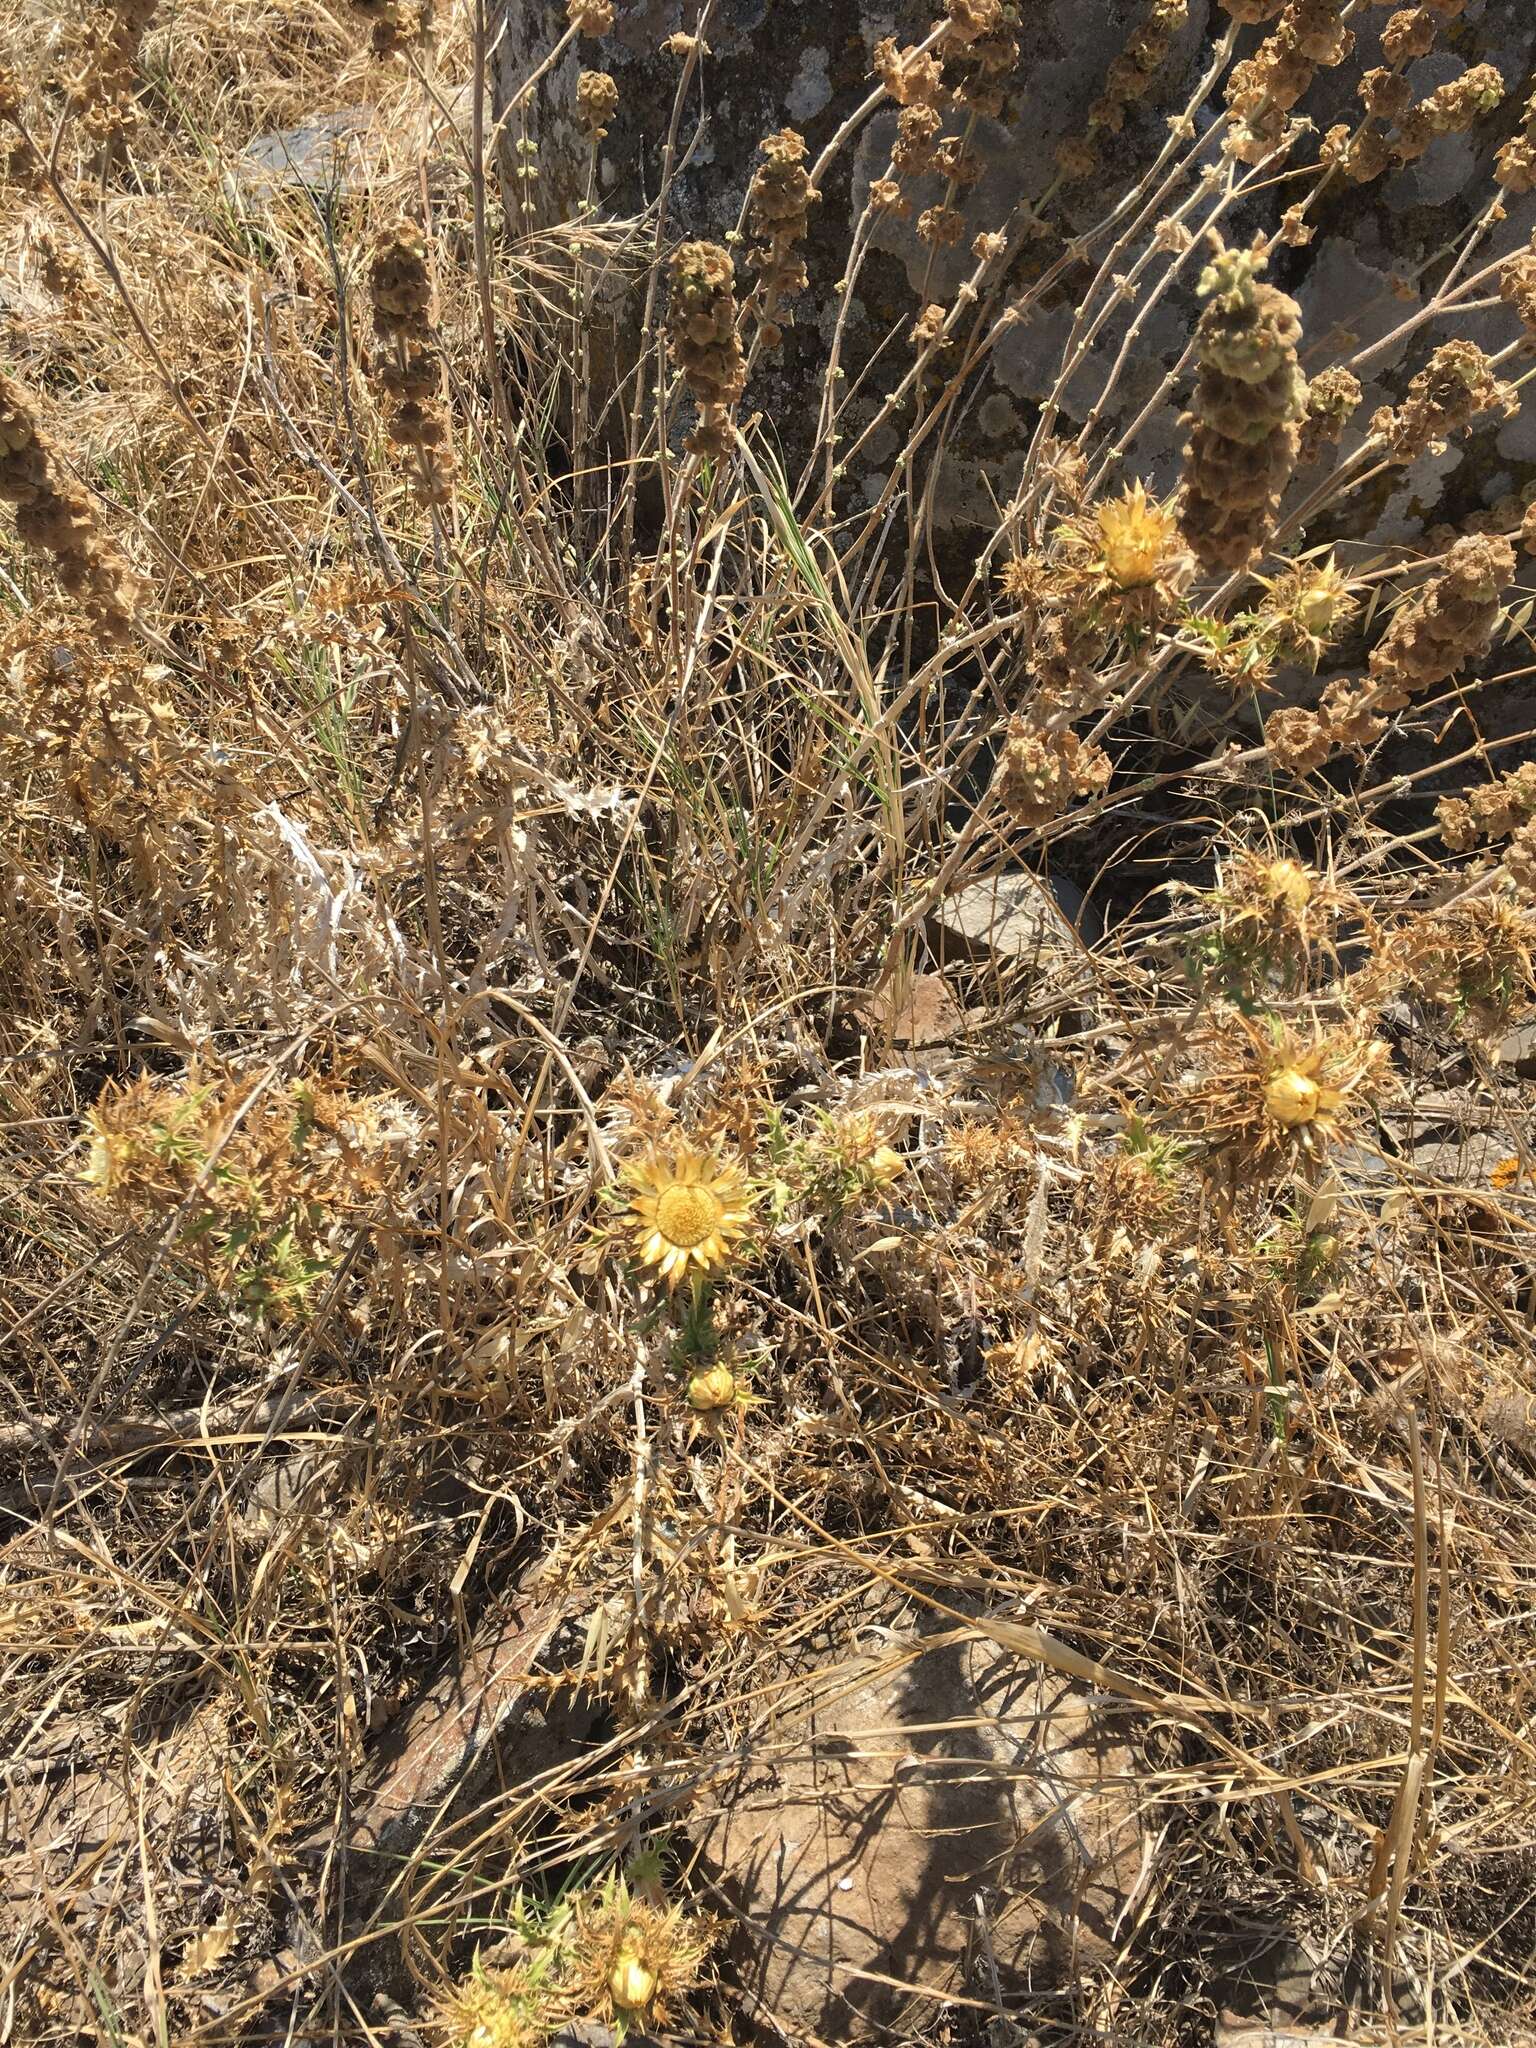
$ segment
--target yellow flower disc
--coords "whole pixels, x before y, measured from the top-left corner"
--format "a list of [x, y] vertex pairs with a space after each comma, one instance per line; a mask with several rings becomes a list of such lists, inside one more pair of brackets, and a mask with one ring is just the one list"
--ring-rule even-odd
[[713, 1235], [722, 1218], [722, 1205], [712, 1191], [704, 1185], [679, 1183], [665, 1188], [656, 1201], [656, 1229], [673, 1245], [689, 1251]]
[[1295, 1128], [1311, 1122], [1317, 1115], [1321, 1100], [1321, 1091], [1317, 1082], [1295, 1068], [1285, 1068], [1276, 1073], [1266, 1085], [1264, 1099], [1266, 1111], [1272, 1120], [1286, 1128]]

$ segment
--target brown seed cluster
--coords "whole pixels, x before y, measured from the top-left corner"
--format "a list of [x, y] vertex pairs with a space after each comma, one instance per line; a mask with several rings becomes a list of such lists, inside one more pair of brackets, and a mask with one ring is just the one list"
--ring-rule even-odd
[[1155, 0], [1152, 9], [1108, 67], [1103, 90], [1090, 106], [1085, 133], [1065, 138], [1057, 152], [1057, 166], [1064, 177], [1075, 180], [1090, 176], [1100, 163], [1104, 137], [1121, 133], [1130, 106], [1145, 97], [1167, 58], [1173, 39], [1189, 18], [1187, 0]]
[[373, 53], [382, 58], [394, 57], [422, 44], [431, 32], [434, 0], [350, 0], [354, 13], [370, 27]]
[[394, 445], [415, 451], [411, 486], [420, 503], [436, 507], [449, 501], [456, 467], [447, 408], [442, 399], [442, 362], [434, 321], [433, 293], [426, 260], [426, 241], [419, 227], [407, 218], [385, 232], [375, 247], [370, 266], [370, 293], [376, 330], [386, 352], [376, 371], [376, 380], [388, 399], [387, 431]]
[[783, 337], [773, 315], [779, 301], [803, 293], [808, 281], [806, 267], [798, 247], [809, 231], [809, 207], [820, 199], [804, 166], [806, 143], [801, 135], [788, 126], [760, 143], [760, 159], [749, 190], [750, 224], [756, 243], [748, 258], [759, 278], [752, 300], [762, 319], [762, 340], [766, 347], [775, 347]]
[[577, 119], [584, 135], [594, 146], [601, 143], [618, 108], [619, 94], [617, 83], [610, 73], [599, 70], [582, 70], [579, 76], [576, 94]]
[[132, 126], [136, 113], [137, 66], [140, 46], [156, 11], [158, 0], [110, 0], [110, 4], [93, 7], [86, 40], [84, 63], [70, 87], [70, 99], [87, 132], [100, 141], [116, 137]]
[[1483, 413], [1498, 410], [1511, 417], [1519, 408], [1513, 388], [1496, 377], [1484, 352], [1472, 341], [1454, 340], [1436, 347], [1424, 368], [1415, 375], [1401, 406], [1380, 408], [1371, 419], [1371, 433], [1385, 442], [1392, 459], [1408, 463], [1427, 449], [1443, 447], [1449, 437]]
[[22, 129], [25, 101], [25, 90], [18, 75], [8, 67], [0, 66], [0, 127], [14, 128], [15, 132], [0, 159], [0, 178], [27, 191], [37, 191], [43, 183], [43, 162], [41, 156]]
[[127, 641], [133, 616], [134, 584], [126, 563], [99, 528], [86, 493], [62, 473], [52, 441], [37, 424], [29, 396], [20, 385], [0, 371], [0, 497], [16, 506], [16, 529], [21, 540], [51, 555], [60, 585], [80, 606], [103, 641]]
[[44, 218], [38, 217], [28, 224], [23, 245], [23, 264], [29, 270], [34, 268], [44, 291], [66, 308], [77, 312], [92, 294], [92, 280], [76, 248], [61, 240], [53, 225]]
[[1524, 105], [1519, 129], [1500, 147], [1495, 160], [1495, 176], [1498, 183], [1510, 193], [1523, 194], [1536, 188], [1536, 91]]
[[1250, 164], [1258, 164], [1289, 139], [1291, 111], [1320, 70], [1341, 64], [1353, 51], [1355, 36], [1343, 23], [1344, 0], [1288, 0], [1275, 27], [1253, 56], [1234, 66], [1228, 81], [1226, 99], [1234, 121], [1223, 146], [1227, 154]]
[[611, 32], [615, 19], [615, 0], [568, 0], [567, 17], [570, 24], [580, 34], [593, 38], [598, 38]]
[[1478, 843], [1506, 839], [1536, 820], [1536, 762], [1526, 761], [1504, 776], [1472, 791], [1467, 798], [1443, 798], [1436, 808], [1445, 843], [1454, 850], [1463, 851]]
[[1341, 750], [1364, 750], [1385, 735], [1386, 719], [1487, 651], [1499, 617], [1501, 592], [1514, 574], [1514, 550], [1507, 537], [1467, 535], [1454, 542], [1439, 573], [1415, 598], [1401, 606], [1369, 658], [1369, 676], [1359, 684], [1340, 680], [1327, 686], [1316, 713], [1293, 708], [1277, 712], [1266, 722], [1265, 737], [1272, 758], [1287, 772], [1309, 773]]
[[874, 68], [890, 98], [901, 108], [920, 106], [937, 108], [945, 97], [942, 66], [938, 57], [916, 46], [899, 47], [894, 37], [886, 37], [876, 44], [873, 54]]
[[994, 778], [994, 792], [1005, 810], [1021, 826], [1038, 828], [1065, 814], [1073, 799], [1103, 790], [1111, 779], [1113, 765], [1100, 746], [1083, 740], [1071, 730], [1053, 731], [1027, 714], [1017, 713], [1010, 719]]
[[1503, 537], [1469, 535], [1458, 540], [1448, 552], [1440, 573], [1413, 600], [1399, 608], [1370, 658], [1369, 670], [1378, 692], [1378, 709], [1400, 710], [1411, 698], [1444, 681], [1487, 650], [1499, 615], [1501, 592], [1514, 575], [1515, 561], [1512, 545]]
[[1460, 12], [1460, 0], [1448, 4], [1404, 9], [1391, 17], [1383, 33], [1382, 50], [1389, 63], [1366, 71], [1356, 87], [1366, 113], [1358, 130], [1343, 122], [1328, 129], [1319, 155], [1322, 165], [1356, 184], [1368, 183], [1395, 164], [1415, 160], [1437, 135], [1464, 130], [1501, 100], [1505, 88], [1499, 72], [1488, 64], [1473, 66], [1414, 105], [1412, 87], [1400, 68], [1433, 47], [1439, 20]]
[[946, 0], [947, 21], [942, 42], [946, 67], [956, 99], [976, 113], [997, 119], [1003, 115], [1007, 82], [1019, 60], [1020, 7], [1011, 0]]
[[745, 388], [746, 370], [739, 336], [734, 263], [725, 248], [706, 240], [682, 244], [671, 258], [671, 292], [665, 327], [672, 354], [699, 409], [699, 423], [685, 445], [690, 453], [722, 460], [731, 451], [733, 440], [730, 414]]
[[1207, 302], [1196, 327], [1195, 346], [1200, 366], [1190, 410], [1182, 422], [1188, 430], [1181, 521], [1184, 539], [1207, 572], [1243, 569], [1259, 553], [1273, 527], [1279, 502], [1296, 462], [1307, 388], [1296, 357], [1301, 323], [1295, 301], [1257, 278], [1267, 259], [1259, 252], [1219, 249], [1199, 280], [1199, 293]]
[[1400, 163], [1417, 159], [1437, 136], [1467, 131], [1479, 117], [1493, 110], [1504, 97], [1504, 80], [1494, 65], [1483, 63], [1466, 69], [1458, 78], [1443, 84], [1403, 115], [1391, 152]]
[[1344, 428], [1359, 406], [1363, 393], [1359, 379], [1343, 365], [1333, 365], [1319, 372], [1308, 385], [1306, 407], [1301, 424], [1298, 463], [1304, 465], [1316, 460], [1325, 446], [1336, 446]]
[[1429, 4], [1404, 7], [1390, 16], [1382, 32], [1382, 53], [1390, 65], [1400, 66], [1433, 50], [1441, 22], [1454, 18], [1464, 10], [1465, 0], [1429, 0]]
[[1507, 261], [1500, 272], [1500, 294], [1516, 313], [1531, 340], [1536, 340], [1536, 234], [1528, 248], [1518, 252]]

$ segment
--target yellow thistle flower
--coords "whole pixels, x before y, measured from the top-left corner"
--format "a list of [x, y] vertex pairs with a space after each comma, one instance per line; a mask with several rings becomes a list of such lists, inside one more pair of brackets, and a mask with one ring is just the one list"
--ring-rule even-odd
[[1271, 903], [1283, 906], [1299, 917], [1306, 909], [1314, 895], [1314, 877], [1304, 865], [1292, 859], [1281, 858], [1265, 865], [1261, 872], [1264, 889]]
[[738, 1394], [737, 1380], [729, 1367], [720, 1362], [693, 1373], [688, 1383], [686, 1395], [689, 1406], [697, 1412], [706, 1413], [721, 1410], [736, 1402]]
[[635, 1191], [629, 1204], [637, 1256], [642, 1264], [655, 1267], [670, 1288], [693, 1267], [704, 1273], [725, 1263], [745, 1230], [752, 1204], [741, 1167], [682, 1144], [669, 1156], [654, 1152], [624, 1168], [624, 1177]]
[[1095, 515], [1104, 577], [1121, 591], [1140, 589], [1155, 582], [1162, 567], [1174, 525], [1173, 517], [1148, 498], [1144, 485], [1138, 480], [1118, 498], [1099, 505]]
[[[1289, 1130], [1313, 1122], [1325, 1108], [1325, 1092], [1316, 1079], [1293, 1066], [1287, 1066], [1274, 1073], [1266, 1083], [1264, 1094], [1266, 1112], [1275, 1122]], [[1327, 1094], [1336, 1098], [1336, 1091], [1329, 1090]]]
[[1342, 633], [1360, 608], [1349, 592], [1348, 582], [1331, 553], [1325, 561], [1298, 562], [1269, 583], [1260, 614], [1275, 631], [1279, 652], [1288, 659], [1305, 662], [1315, 670], [1324, 651]]
[[609, 1989], [615, 2005], [621, 2011], [641, 2011], [650, 2004], [657, 1988], [657, 1974], [632, 1947], [625, 1946], [610, 1972]]

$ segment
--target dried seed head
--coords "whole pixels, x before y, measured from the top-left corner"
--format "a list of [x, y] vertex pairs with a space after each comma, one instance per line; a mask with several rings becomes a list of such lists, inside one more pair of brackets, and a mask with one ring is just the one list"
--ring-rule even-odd
[[786, 128], [762, 140], [760, 160], [749, 190], [751, 228], [759, 243], [748, 256], [759, 277], [753, 301], [765, 320], [764, 337], [779, 337], [770, 315], [780, 300], [802, 293], [808, 281], [805, 263], [795, 249], [809, 231], [809, 207], [820, 199], [805, 170], [806, 142], [794, 129]]
[[51, 555], [60, 586], [79, 603], [93, 627], [108, 643], [128, 640], [137, 589], [126, 562], [99, 528], [88, 497], [57, 464], [51, 439], [39, 428], [29, 395], [20, 384], [0, 372], [0, 498], [16, 506], [16, 528], [21, 540]]
[[1304, 464], [1314, 461], [1326, 445], [1336, 445], [1346, 425], [1361, 402], [1362, 388], [1358, 378], [1341, 364], [1321, 370], [1307, 387], [1306, 407], [1301, 426], [1298, 462]]
[[1003, 114], [1006, 82], [1019, 59], [1020, 8], [1011, 0], [946, 0], [947, 20], [942, 46], [955, 97], [975, 112], [996, 119]]
[[1207, 571], [1246, 568], [1269, 535], [1300, 444], [1297, 423], [1304, 409], [1306, 389], [1295, 351], [1300, 335], [1299, 309], [1291, 298], [1256, 279], [1266, 260], [1258, 252], [1219, 249], [1200, 278], [1199, 292], [1208, 301], [1196, 328], [1195, 345], [1201, 368], [1185, 424], [1189, 428], [1181, 522], [1185, 540]]
[[443, 369], [433, 318], [434, 299], [423, 234], [415, 222], [404, 218], [385, 231], [377, 243], [370, 264], [370, 293], [376, 330], [390, 355], [375, 367], [374, 378], [391, 403], [386, 416], [386, 428], [394, 445], [414, 451], [409, 473], [414, 494], [422, 505], [437, 506], [450, 502], [456, 469], [448, 411], [441, 398]]
[[432, 26], [433, 0], [351, 0], [353, 12], [370, 26], [373, 53], [380, 58], [392, 57], [417, 47], [428, 39]]
[[1335, 749], [1331, 729], [1315, 713], [1296, 707], [1286, 707], [1270, 715], [1264, 726], [1265, 743], [1271, 758], [1282, 772], [1297, 776], [1313, 773], [1330, 759]]
[[1485, 352], [1472, 341], [1453, 340], [1436, 347], [1424, 369], [1415, 376], [1400, 407], [1380, 407], [1371, 420], [1371, 433], [1385, 441], [1392, 459], [1407, 463], [1428, 449], [1442, 447], [1448, 438], [1484, 412], [1499, 410], [1508, 418], [1520, 409], [1513, 387], [1496, 377]]
[[1497, 841], [1518, 833], [1536, 818], [1536, 762], [1524, 762], [1502, 777], [1474, 789], [1467, 798], [1443, 798], [1436, 809], [1444, 840], [1454, 850], [1463, 851], [1482, 841]]
[[567, 20], [580, 34], [594, 38], [608, 34], [614, 26], [615, 16], [614, 0], [568, 0]]
[[941, 206], [927, 208], [918, 218], [916, 231], [920, 239], [938, 248], [953, 247], [961, 240], [966, 225], [964, 215], [957, 209]]
[[1102, 791], [1112, 777], [1112, 764], [1102, 749], [1068, 730], [1052, 731], [1021, 713], [1010, 720], [994, 779], [994, 790], [1003, 807], [1020, 826], [1039, 826], [1053, 821], [1068, 809], [1074, 797]]
[[932, 348], [942, 339], [946, 317], [946, 310], [941, 304], [932, 303], [925, 305], [911, 329], [910, 338], [913, 346], [919, 350]]
[[1288, 0], [1274, 30], [1250, 58], [1232, 68], [1227, 87], [1227, 103], [1234, 119], [1223, 149], [1241, 161], [1258, 164], [1291, 138], [1288, 114], [1312, 83], [1317, 71], [1344, 62], [1354, 48], [1354, 33], [1343, 25], [1344, 0]]
[[920, 105], [936, 107], [944, 97], [942, 70], [939, 58], [914, 46], [899, 48], [892, 36], [877, 42], [873, 55], [875, 70], [891, 99], [904, 108]]
[[1377, 692], [1377, 709], [1400, 709], [1409, 699], [1442, 682], [1488, 649], [1499, 614], [1501, 591], [1514, 575], [1515, 561], [1512, 544], [1502, 536], [1465, 536], [1452, 545], [1441, 571], [1416, 598], [1399, 608], [1370, 657], [1369, 670]]
[[619, 103], [618, 85], [610, 73], [596, 70], [583, 70], [579, 76], [576, 97], [578, 121], [586, 138], [594, 144], [602, 142]]
[[1536, 91], [1523, 108], [1520, 127], [1500, 148], [1495, 161], [1496, 181], [1507, 191], [1521, 195], [1536, 188]]
[[937, 109], [925, 102], [904, 107], [898, 118], [896, 139], [892, 147], [892, 164], [903, 176], [919, 176], [932, 169], [936, 144], [942, 125], [942, 118]]
[[1414, 6], [1401, 9], [1390, 17], [1382, 32], [1382, 52], [1389, 64], [1399, 68], [1411, 59], [1427, 55], [1433, 47], [1437, 29], [1436, 15], [1428, 6]]
[[136, 117], [137, 71], [140, 46], [156, 11], [157, 0], [108, 0], [90, 13], [83, 67], [71, 84], [70, 99], [88, 134], [100, 140], [116, 137], [132, 126]]
[[729, 415], [745, 388], [746, 368], [739, 337], [734, 263], [726, 250], [713, 242], [695, 241], [680, 245], [671, 258], [671, 293], [666, 316], [666, 332], [672, 354], [700, 411], [699, 425], [687, 444], [690, 452], [719, 458], [733, 446]]
[[384, 340], [408, 340], [429, 337], [432, 328], [433, 294], [426, 258], [426, 241], [421, 229], [413, 220], [402, 219], [385, 231], [376, 244], [370, 265], [370, 294], [375, 323]]

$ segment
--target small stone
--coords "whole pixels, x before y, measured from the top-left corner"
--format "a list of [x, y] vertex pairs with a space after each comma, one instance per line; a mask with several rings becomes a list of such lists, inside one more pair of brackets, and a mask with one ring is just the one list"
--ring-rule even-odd
[[914, 1050], [947, 1044], [966, 1033], [967, 1014], [956, 1000], [942, 974], [916, 974], [904, 983], [892, 982], [869, 999], [860, 1012], [865, 1023], [878, 1034], [888, 1036], [893, 1045]]
[[937, 952], [978, 961], [1018, 961], [1042, 966], [1080, 960], [1086, 939], [1096, 935], [1082, 892], [1063, 876], [1047, 880], [1029, 871], [1016, 871], [970, 885], [943, 899], [929, 918], [930, 936]]
[[561, 1661], [554, 1653], [564, 1634], [565, 1610], [525, 1603], [484, 1620], [464, 1657], [454, 1660], [392, 1725], [371, 1762], [356, 1798], [348, 1895], [349, 1907], [359, 1918], [396, 1877], [429, 1828], [440, 1828], [453, 1811], [469, 1807], [495, 1780], [524, 1788], [575, 1759], [596, 1721], [597, 1707], [564, 1691], [551, 1691], [540, 1674]]
[[377, 119], [374, 107], [361, 105], [319, 114], [291, 128], [258, 135], [234, 162], [233, 173], [235, 185], [255, 196], [273, 197], [282, 193], [329, 192], [344, 194], [355, 190], [364, 163], [362, 141]]
[[1536, 1019], [1531, 1019], [1509, 1031], [1499, 1045], [1496, 1056], [1499, 1064], [1509, 1068], [1519, 1077], [1527, 1079], [1536, 1078]]
[[962, 1989], [983, 1903], [986, 1956], [1004, 1990], [1071, 1982], [1113, 1956], [1142, 1860], [1135, 1764], [1104, 1708], [1071, 1686], [986, 1643], [946, 1635], [927, 1649], [915, 1638], [895, 1638], [878, 1656], [836, 1662], [810, 1681], [810, 1704], [777, 1720], [771, 1740], [715, 1791], [719, 1807], [701, 1830], [701, 1849], [739, 1913], [745, 1941], [744, 1986], [755, 2013], [795, 2038], [813, 2035], [849, 2048], [912, 2020], [926, 2029], [935, 2000]]

